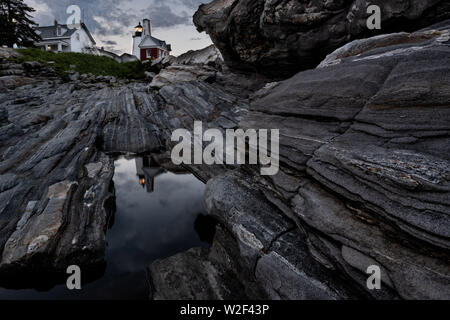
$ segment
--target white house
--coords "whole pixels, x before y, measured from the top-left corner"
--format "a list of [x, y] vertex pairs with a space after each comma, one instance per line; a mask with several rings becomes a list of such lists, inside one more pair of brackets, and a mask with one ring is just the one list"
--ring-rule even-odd
[[66, 25], [60, 24], [55, 20], [54, 26], [42, 26], [36, 28], [36, 33], [43, 39], [34, 45], [46, 51], [61, 52], [78, 52], [83, 53], [98, 54], [95, 41], [84, 23], [79, 24], [78, 27], [70, 28]]
[[132, 54], [142, 61], [153, 59], [155, 59], [169, 55], [171, 50], [171, 45], [162, 40], [156, 38], [152, 36], [151, 27], [151, 23], [149, 19], [143, 19], [143, 26], [139, 21], [139, 25], [135, 27], [135, 31], [133, 35], [133, 41]]

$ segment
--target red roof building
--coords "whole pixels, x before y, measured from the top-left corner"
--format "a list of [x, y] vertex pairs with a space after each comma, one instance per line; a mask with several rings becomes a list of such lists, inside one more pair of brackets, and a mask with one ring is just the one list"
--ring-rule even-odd
[[148, 19], [144, 19], [142, 24], [139, 21], [139, 25], [135, 26], [135, 31], [133, 35], [133, 49], [132, 54], [142, 61], [159, 59], [157, 58], [168, 56], [171, 50], [171, 46], [164, 41], [156, 38], [152, 36], [151, 29], [151, 21]]

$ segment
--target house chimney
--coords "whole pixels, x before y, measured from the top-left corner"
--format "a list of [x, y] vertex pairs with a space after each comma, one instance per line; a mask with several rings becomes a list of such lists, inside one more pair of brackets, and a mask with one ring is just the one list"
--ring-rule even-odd
[[57, 26], [58, 24], [58, 22], [55, 18], [54, 22], [54, 26]]
[[144, 19], [143, 21], [144, 35], [148, 35], [151, 36], [151, 23], [149, 19]]

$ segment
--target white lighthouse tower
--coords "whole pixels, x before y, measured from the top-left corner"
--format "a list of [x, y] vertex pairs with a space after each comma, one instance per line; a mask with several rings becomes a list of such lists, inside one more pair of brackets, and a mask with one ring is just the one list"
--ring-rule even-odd
[[139, 21], [139, 25], [135, 27], [135, 32], [133, 35], [133, 36], [132, 55], [136, 56], [139, 60], [140, 58], [140, 51], [139, 44], [141, 43], [142, 39], [143, 32], [143, 28], [140, 22]]

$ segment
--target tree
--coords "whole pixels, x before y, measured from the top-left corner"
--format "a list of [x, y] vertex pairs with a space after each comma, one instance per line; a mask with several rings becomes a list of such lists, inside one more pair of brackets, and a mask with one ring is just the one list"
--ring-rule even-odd
[[25, 47], [33, 45], [33, 42], [41, 40], [41, 36], [37, 35], [34, 29], [37, 25], [32, 19], [30, 13], [35, 12], [35, 9], [24, 3], [23, 0], [0, 0], [0, 46], [5, 45], [12, 48], [14, 44]]

